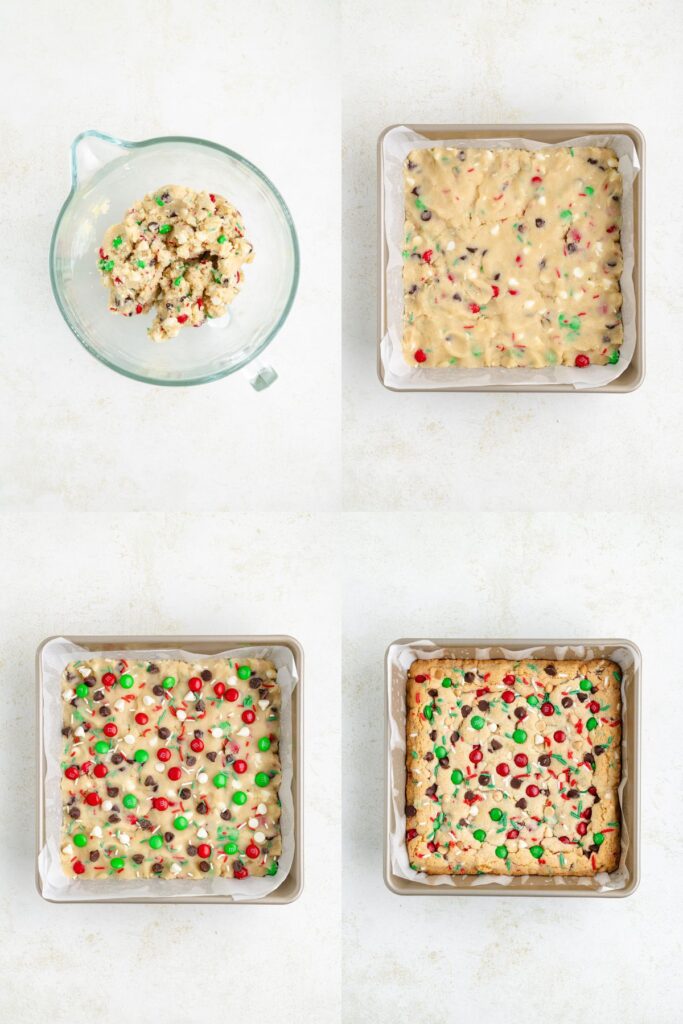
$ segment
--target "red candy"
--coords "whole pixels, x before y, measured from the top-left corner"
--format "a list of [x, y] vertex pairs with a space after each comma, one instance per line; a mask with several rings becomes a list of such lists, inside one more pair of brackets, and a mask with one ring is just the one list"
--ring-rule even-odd
[[143, 312], [143, 308], [142, 305], [138, 304], [137, 306], [136, 304], [136, 314], [140, 314]]
[[600, 710], [600, 704], [596, 701], [592, 701], [588, 703], [588, 708], [593, 714], [597, 714]]
[[480, 763], [483, 759], [483, 754], [479, 748], [474, 748], [469, 755], [469, 760], [474, 764]]
[[547, 717], [553, 716], [555, 710], [553, 704], [550, 702], [543, 702], [540, 709], [542, 714]]
[[561, 730], [557, 730], [554, 734], [554, 740], [558, 743], [563, 743], [566, 739], [566, 734]]
[[211, 200], [214, 204], [216, 201], [216, 199], [214, 194], [209, 194], [210, 201]]
[[187, 314], [183, 314], [176, 317], [177, 321], [182, 324], [186, 322], [188, 320], [188, 316]]
[[523, 753], [519, 753], [514, 756], [514, 760], [515, 764], [519, 767], [525, 767], [528, 763], [528, 756]]
[[410, 829], [406, 831], [406, 838], [408, 841], [414, 839], [417, 835], [417, 829], [413, 828]]
[[117, 726], [113, 723], [108, 723], [104, 725], [103, 732], [105, 736], [112, 737], [117, 734], [118, 730]]
[[480, 307], [479, 305], [475, 303], [471, 303], [468, 308], [471, 313], [475, 314], [479, 312], [480, 312]]
[[428, 678], [426, 675], [422, 674], [415, 676], [415, 681], [418, 683], [424, 683]]
[[248, 767], [246, 761], [242, 760], [236, 760], [233, 765], [233, 768], [236, 773], [241, 774], [246, 772]]
[[508, 674], [504, 677], [503, 682], [507, 685], [513, 685], [515, 682], [515, 676], [512, 674]]
[[512, 829], [508, 831], [507, 836], [508, 839], [514, 839], [518, 838], [519, 834], [519, 830], [515, 829]]
[[250, 843], [246, 848], [246, 855], [252, 859], [257, 859], [260, 855], [261, 852], [259, 847], [255, 843]]
[[135, 720], [137, 724], [142, 725], [146, 725], [149, 720], [148, 716], [143, 712], [138, 712], [135, 716]]
[[181, 777], [182, 773], [180, 767], [175, 766], [168, 769], [168, 778], [173, 781], [178, 781]]
[[496, 285], [492, 285], [493, 296], [494, 298], [498, 297], [500, 293], [500, 288]]
[[588, 807], [581, 812], [581, 817], [586, 820], [591, 820], [592, 816], [592, 808]]
[[226, 692], [226, 688], [224, 682], [216, 682], [213, 687], [213, 691], [218, 698], [222, 698]]
[[[432, 841], [427, 842], [427, 846], [430, 852], [433, 853], [437, 852], [438, 846]], [[250, 847], [247, 847], [247, 854], [252, 856], [249, 852]]]
[[209, 844], [205, 843], [201, 843], [197, 848], [197, 852], [199, 857], [203, 859], [207, 859], [211, 854], [211, 848]]
[[539, 787], [534, 784], [531, 784], [527, 786], [525, 791], [529, 797], [536, 797], [539, 795], [540, 791]]
[[116, 681], [116, 676], [110, 672], [106, 672], [102, 677], [102, 683], [107, 687], [113, 686]]
[[504, 762], [500, 762], [496, 767], [496, 771], [500, 776], [505, 777], [510, 774], [510, 768], [508, 764]]
[[79, 776], [79, 771], [78, 767], [74, 766], [69, 766], [65, 771], [65, 775], [68, 779], [72, 780], [76, 780]]
[[536, 175], [531, 178], [531, 182], [535, 184], [541, 183], [542, 181], [542, 177]]
[[515, 701], [515, 693], [510, 690], [505, 690], [502, 694], [502, 700], [509, 704]]
[[85, 800], [86, 804], [90, 806], [97, 806], [101, 803], [101, 799], [96, 792], [91, 792], [86, 795]]
[[152, 804], [155, 809], [159, 811], [163, 811], [167, 809], [169, 805], [169, 803], [167, 799], [163, 797], [156, 797], [152, 799]]
[[108, 773], [106, 766], [102, 764], [97, 764], [94, 769], [94, 775], [98, 778], [104, 778]]
[[157, 756], [159, 761], [166, 762], [171, 759], [171, 751], [167, 748], [161, 747], [157, 752]]
[[422, 363], [426, 362], [427, 357], [425, 353], [422, 349], [419, 349], [415, 352], [414, 357], [416, 362]]
[[73, 869], [75, 874], [79, 875], [85, 873], [85, 867], [83, 863], [78, 859], [73, 865]]
[[587, 824], [583, 821], [579, 821], [577, 825], [577, 832], [580, 836], [584, 836], [587, 834], [588, 828]]
[[200, 691], [202, 686], [202, 680], [198, 677], [193, 677], [189, 679], [188, 684], [189, 690], [196, 693]]
[[239, 697], [239, 691], [236, 689], [231, 687], [226, 690], [225, 695], [225, 699], [232, 702], [236, 701]]
[[584, 368], [590, 365], [590, 359], [587, 355], [583, 354], [578, 354], [575, 359], [575, 366], [580, 368]]
[[204, 744], [202, 740], [198, 738], [194, 738], [190, 744], [191, 749], [195, 752], [200, 753], [204, 748]]
[[248, 871], [245, 867], [241, 867], [235, 866], [233, 874], [235, 878], [240, 879], [246, 878], [248, 875]]
[[250, 709], [245, 709], [243, 712], [241, 717], [243, 722], [247, 724], [252, 724], [255, 720], [255, 713]]
[[421, 257], [423, 261], [427, 263], [431, 263], [431, 261], [433, 254], [433, 250], [429, 249], [424, 252]]

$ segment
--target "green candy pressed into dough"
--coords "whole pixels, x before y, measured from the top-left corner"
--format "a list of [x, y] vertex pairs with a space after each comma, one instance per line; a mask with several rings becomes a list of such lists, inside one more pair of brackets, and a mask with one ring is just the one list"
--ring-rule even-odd
[[104, 285], [109, 289], [109, 307], [111, 311], [129, 317], [156, 309], [156, 316], [147, 333], [152, 341], [161, 342], [175, 337], [183, 326], [201, 327], [207, 319], [223, 317], [239, 290], [243, 279], [242, 266], [253, 260], [253, 246], [245, 237], [240, 214], [224, 197], [176, 185], [166, 185], [131, 206], [122, 222], [108, 227], [99, 252], [99, 267]]
[[620, 280], [623, 265], [620, 240], [622, 184], [616, 155], [609, 148], [562, 148], [540, 150], [431, 148], [411, 151], [404, 165], [405, 208], [403, 354], [408, 365], [432, 367], [543, 367], [562, 364], [575, 365], [576, 357], [587, 357], [592, 364], [616, 363], [623, 338]]
[[[241, 679], [233, 659], [210, 658], [197, 662], [162, 660], [153, 663], [95, 658], [69, 664], [62, 675], [62, 804], [61, 864], [69, 878], [146, 878], [209, 879], [215, 876], [231, 877], [244, 866], [251, 877], [275, 873], [281, 851], [279, 786], [280, 782], [279, 732], [280, 694], [276, 669], [269, 660], [247, 659], [238, 663], [253, 670], [249, 679]], [[212, 687], [218, 682], [238, 694], [235, 701], [217, 697]], [[201, 690], [195, 693], [188, 685], [190, 678], [202, 678]], [[106, 672], [115, 674], [117, 682], [111, 687], [101, 682]], [[107, 776], [98, 779], [93, 768], [98, 764], [106, 766]], [[82, 772], [74, 781], [64, 773], [74, 765]], [[103, 729], [107, 722], [117, 727], [116, 735], [108, 738]], [[253, 723], [244, 723], [242, 716], [247, 707], [255, 714]], [[134, 678], [129, 689], [117, 681], [125, 674]], [[180, 767], [181, 779], [172, 781], [167, 772]], [[138, 750], [150, 755], [143, 764], [134, 759]], [[237, 790], [247, 796], [241, 805], [232, 799]], [[156, 757], [160, 748], [171, 752], [168, 761]], [[188, 821], [182, 831], [174, 824], [179, 815]], [[210, 856], [199, 855], [200, 843], [210, 846]], [[165, 810], [154, 807], [157, 797], [168, 801]], [[108, 751], [99, 754], [96, 743], [110, 743]], [[246, 761], [246, 771], [238, 774], [233, 765]], [[204, 749], [195, 751], [190, 743], [200, 738]], [[123, 800], [132, 794], [138, 802], [131, 808]], [[176, 679], [173, 688], [163, 688], [164, 678]], [[100, 801], [93, 807], [86, 800], [94, 792]], [[213, 783], [216, 776], [226, 776], [220, 789]], [[87, 686], [86, 696], [77, 695], [77, 686]], [[148, 717], [146, 724], [135, 721], [140, 712]], [[123, 868], [111, 864], [121, 857]], [[234, 852], [224, 851], [233, 842]]]

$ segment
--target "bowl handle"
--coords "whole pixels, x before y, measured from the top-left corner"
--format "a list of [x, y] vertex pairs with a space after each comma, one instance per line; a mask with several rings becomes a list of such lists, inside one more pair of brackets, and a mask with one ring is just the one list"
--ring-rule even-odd
[[259, 392], [265, 390], [278, 379], [278, 375], [274, 368], [263, 364], [258, 360], [254, 360], [249, 363], [244, 372], [248, 375], [249, 382], [254, 389]]
[[72, 184], [74, 188], [84, 184], [94, 173], [121, 154], [122, 150], [130, 148], [131, 143], [103, 133], [90, 129], [79, 134], [74, 140], [71, 146], [71, 164]]

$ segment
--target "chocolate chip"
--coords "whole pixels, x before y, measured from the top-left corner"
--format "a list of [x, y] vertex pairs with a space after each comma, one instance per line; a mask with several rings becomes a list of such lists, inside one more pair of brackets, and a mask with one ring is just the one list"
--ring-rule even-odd
[[467, 717], [471, 714], [472, 710], [471, 706], [467, 705], [463, 705], [460, 710], [463, 718]]
[[174, 833], [171, 831], [166, 831], [164, 834], [164, 840], [166, 843], [170, 843], [173, 841], [174, 837]]
[[567, 244], [567, 252], [572, 253], [576, 251], [577, 247], [576, 243], [572, 242], [571, 242]]
[[424, 756], [424, 758], [423, 758], [426, 762], [430, 762], [434, 760], [435, 756], [432, 752], [427, 752]]
[[573, 799], [578, 798], [580, 794], [578, 789], [573, 788], [568, 790], [566, 795], [570, 798]]
[[197, 852], [197, 848], [194, 844], [189, 844], [187, 847], [187, 854], [192, 857], [196, 856]]
[[213, 677], [212, 673], [209, 669], [205, 669], [200, 672], [201, 679], [205, 682], [210, 682]]
[[491, 782], [491, 778], [490, 774], [484, 772], [479, 775], [478, 780], [480, 785], [484, 786], [488, 786]]
[[260, 687], [263, 681], [260, 677], [254, 676], [249, 679], [249, 687], [256, 690]]
[[448, 768], [449, 766], [449, 759], [446, 755], [445, 757], [439, 759], [439, 765], [443, 768]]
[[158, 696], [163, 696], [165, 692], [163, 686], [162, 686], [158, 684], [153, 687], [153, 693]]
[[502, 743], [496, 739], [492, 739], [490, 745], [491, 751], [496, 751], [502, 748]]
[[119, 814], [113, 813], [108, 817], [108, 822], [113, 824], [118, 823], [121, 821]]
[[77, 819], [81, 817], [81, 812], [79, 808], [74, 806], [69, 809], [69, 816], [73, 819]]
[[517, 719], [522, 720], [526, 717], [527, 713], [525, 709], [521, 707], [514, 708], [514, 714]]
[[159, 666], [153, 663], [150, 663], [147, 669], [148, 673], [152, 674], [156, 674], [160, 672]]
[[94, 701], [99, 702], [103, 700], [104, 698], [104, 692], [99, 690], [92, 695], [93, 702]]
[[411, 295], [416, 293], [418, 289], [416, 284], [412, 284], [408, 292]]
[[195, 702], [195, 709], [197, 713], [202, 713], [205, 709], [205, 702], [200, 699]]
[[153, 826], [150, 820], [146, 817], [138, 818], [138, 824], [142, 829], [144, 831], [151, 831]]
[[465, 681], [465, 682], [470, 683], [474, 681], [475, 679], [475, 674], [472, 672], [466, 672], [464, 677]]
[[570, 708], [572, 706], [573, 702], [571, 698], [567, 696], [564, 696], [561, 701], [562, 706], [566, 709]]
[[71, 732], [71, 728], [67, 726], [62, 728], [61, 733], [63, 736], [67, 737], [69, 736]]
[[548, 755], [541, 755], [539, 758], [539, 764], [544, 767], [548, 767], [551, 763], [551, 757]]
[[224, 760], [225, 765], [229, 765], [232, 764], [235, 760], [235, 756], [231, 754], [226, 754]]
[[413, 805], [405, 805], [405, 813], [407, 818], [413, 817], [417, 814], [416, 809]]
[[596, 756], [600, 756], [604, 753], [606, 748], [604, 746], [600, 745], [596, 745], [593, 749], [593, 751]]
[[119, 791], [119, 788], [114, 786], [107, 786], [107, 795], [112, 798], [118, 795]]
[[407, 162], [407, 166], [406, 164], [408, 170], [414, 170], [418, 165], [414, 162], [408, 158]]
[[111, 715], [111, 708], [107, 704], [102, 704], [98, 710], [100, 715], [107, 717]]
[[431, 212], [428, 210], [424, 210], [421, 214], [421, 220], [425, 222], [431, 220], [432, 216]]
[[217, 752], [215, 751], [209, 751], [206, 755], [208, 759], [212, 762], [215, 762], [217, 756]]
[[432, 688], [427, 691], [429, 696], [433, 697], [434, 698], [438, 696], [438, 690], [433, 688]]
[[94, 863], [95, 861], [96, 863], [100, 856], [100, 854], [98, 850], [94, 850], [90, 852], [89, 856], [89, 860]]
[[494, 281], [498, 281], [500, 278], [500, 273], [496, 273], [493, 278]]
[[429, 733], [430, 739], [433, 743], [436, 740], [437, 736], [437, 732], [434, 728], [434, 730], [431, 730], [430, 735]]
[[470, 790], [469, 790], [465, 792], [464, 798], [465, 802], [472, 802], [474, 797], [474, 793]]
[[478, 709], [483, 712], [487, 712], [490, 706], [488, 701], [482, 699], [478, 703]]
[[202, 738], [204, 734], [204, 730], [200, 729], [194, 729], [193, 732], [193, 736], [196, 738]]
[[462, 301], [462, 298], [460, 294], [456, 292], [452, 295], [453, 300], [458, 301]]
[[548, 664], [550, 665], [545, 666], [545, 670], [546, 674], [553, 677], [556, 676], [557, 672], [556, 666], [552, 664]]
[[593, 158], [587, 158], [587, 162], [592, 165], [597, 165], [598, 162], [597, 159]]
[[595, 759], [592, 753], [587, 752], [584, 757], [584, 761], [590, 765], [594, 770], [595, 766]]
[[225, 810], [221, 812], [220, 816], [222, 820], [229, 821], [231, 820], [231, 812], [227, 809], [225, 809]]
[[206, 873], [210, 871], [210, 863], [206, 861], [200, 861], [199, 868], [201, 872]]
[[144, 860], [144, 856], [141, 854], [137, 853], [132, 856], [132, 859], [134, 863], [138, 865], [142, 864]]
[[468, 252], [472, 254], [476, 253], [479, 250], [475, 247], [466, 247]]
[[436, 782], [426, 789], [426, 795], [430, 797], [436, 796], [437, 788]]
[[113, 764], [117, 765], [122, 763], [124, 760], [124, 755], [119, 752], [112, 753], [111, 759]]
[[458, 731], [454, 731], [451, 735], [450, 737], [450, 741], [453, 745], [457, 743], [460, 739], [460, 735]]
[[186, 764], [191, 767], [195, 765], [197, 760], [193, 755], [187, 755], [185, 761], [186, 759]]
[[163, 864], [159, 863], [154, 863], [151, 868], [152, 872], [156, 875], [160, 875], [163, 871]]
[[191, 791], [188, 787], [184, 787], [179, 791], [179, 795], [181, 799], [186, 800], [191, 797]]
[[170, 730], [166, 727], [160, 727], [158, 730], [158, 734], [160, 738], [165, 740], [171, 735]]
[[201, 800], [197, 805], [197, 813], [204, 814], [208, 813], [208, 806], [205, 801]]
[[513, 789], [519, 789], [522, 784], [522, 779], [517, 777], [513, 777], [510, 784]]
[[584, 703], [588, 698], [587, 694], [582, 692], [581, 692], [577, 694], [577, 696], [578, 700], [582, 703]]
[[516, 802], [515, 806], [518, 808], [522, 809], [526, 809], [527, 805], [527, 802], [525, 798], [521, 798]]
[[588, 849], [591, 853], [597, 853], [599, 849], [598, 845], [594, 843], [589, 846]]
[[541, 228], [545, 226], [545, 220], [541, 218], [536, 218], [535, 220], [535, 224], [536, 228]]

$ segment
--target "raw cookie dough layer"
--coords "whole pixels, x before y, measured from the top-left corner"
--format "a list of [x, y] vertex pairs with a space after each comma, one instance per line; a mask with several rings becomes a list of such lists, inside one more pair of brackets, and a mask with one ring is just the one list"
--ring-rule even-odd
[[129, 210], [123, 222], [113, 225], [107, 230], [99, 254], [99, 266], [103, 281], [110, 293], [110, 311], [130, 317], [156, 308], [157, 315], [148, 333], [152, 341], [165, 341], [176, 336], [183, 326], [199, 327], [208, 319], [222, 317], [239, 290], [242, 280], [242, 265], [253, 260], [253, 247], [245, 237], [240, 214], [223, 196], [169, 184], [146, 196]]
[[620, 281], [623, 263], [620, 239], [622, 182], [613, 150], [587, 147], [546, 149], [540, 151], [436, 148], [411, 151], [404, 165], [405, 210], [403, 355], [408, 364], [432, 367], [544, 367], [562, 364], [580, 366], [618, 362], [623, 336]]
[[64, 746], [62, 768], [63, 819], [61, 849], [62, 868], [69, 878], [200, 878], [275, 875], [281, 850], [279, 789], [280, 781], [279, 736], [280, 691], [271, 661], [210, 658], [194, 663], [166, 660], [154, 662], [94, 659], [69, 663], [62, 676]]
[[611, 660], [574, 661], [436, 660], [416, 660], [410, 667], [407, 685], [407, 730], [406, 841], [411, 867], [429, 874], [589, 875], [616, 870], [620, 855], [620, 829], [617, 791], [621, 775], [621, 671]]

